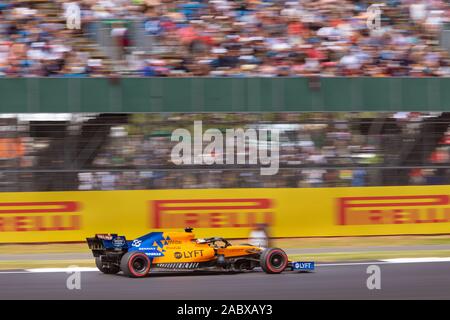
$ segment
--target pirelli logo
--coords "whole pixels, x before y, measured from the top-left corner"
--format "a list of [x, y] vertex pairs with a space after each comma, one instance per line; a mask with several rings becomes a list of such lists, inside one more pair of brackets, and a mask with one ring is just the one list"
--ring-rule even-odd
[[337, 225], [366, 225], [389, 224], [408, 224], [431, 223], [446, 223], [450, 222], [450, 199], [448, 195], [416, 195], [412, 196], [385, 196], [363, 197], [345, 197], [337, 199]]
[[156, 264], [156, 268], [177, 269], [192, 269], [197, 268], [199, 267], [199, 263], [158, 263], [160, 264]]
[[45, 231], [54, 231], [79, 230], [81, 224], [80, 203], [75, 201], [59, 201], [55, 202], [0, 202], [0, 232], [14, 232]]
[[258, 224], [263, 223], [269, 225], [273, 223], [274, 216], [273, 209], [273, 200], [264, 198], [253, 198], [249, 199], [197, 199], [175, 200], [155, 200], [151, 202], [150, 222], [150, 227], [157, 228], [183, 228], [187, 226], [199, 228], [228, 228], [236, 228], [253, 227]]

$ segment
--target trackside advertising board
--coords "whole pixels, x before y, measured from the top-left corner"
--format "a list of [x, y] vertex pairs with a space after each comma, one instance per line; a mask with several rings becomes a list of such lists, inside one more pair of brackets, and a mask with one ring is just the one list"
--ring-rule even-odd
[[379, 235], [450, 233], [450, 186], [416, 186], [410, 187], [321, 188], [277, 189], [241, 189], [102, 191], [15, 193], [0, 193], [0, 243], [81, 241], [97, 233], [119, 233], [131, 239], [152, 230], [168, 231], [189, 226], [194, 228], [198, 237], [219, 236], [234, 238], [246, 238], [254, 225], [261, 223], [270, 224], [270, 234], [275, 237]]

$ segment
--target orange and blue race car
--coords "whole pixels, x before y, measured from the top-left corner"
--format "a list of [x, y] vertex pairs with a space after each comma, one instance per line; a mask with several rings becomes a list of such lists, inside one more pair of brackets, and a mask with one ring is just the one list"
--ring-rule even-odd
[[129, 241], [123, 236], [115, 234], [96, 234], [95, 237], [87, 238], [87, 242], [95, 257], [96, 265], [101, 272], [108, 274], [115, 274], [121, 271], [129, 277], [146, 277], [152, 269], [183, 270], [208, 270], [212, 269], [238, 271], [252, 270], [259, 267], [268, 274], [278, 274], [286, 270], [314, 271], [314, 262], [293, 262], [288, 260], [288, 255], [280, 248], [262, 248], [248, 244], [238, 245], [233, 245], [225, 239], [218, 237], [199, 239], [195, 238], [191, 228], [186, 228], [184, 232], [152, 232], [133, 240]]

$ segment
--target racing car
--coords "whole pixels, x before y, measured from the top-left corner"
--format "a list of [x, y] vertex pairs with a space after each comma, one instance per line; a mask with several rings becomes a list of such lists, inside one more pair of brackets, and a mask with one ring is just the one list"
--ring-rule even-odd
[[93, 237], [87, 238], [87, 242], [94, 255], [97, 268], [105, 274], [115, 274], [121, 271], [127, 276], [137, 278], [147, 276], [151, 269], [186, 270], [194, 270], [211, 269], [239, 271], [251, 270], [259, 266], [267, 274], [278, 274], [287, 269], [296, 270], [314, 270], [314, 262], [292, 262], [288, 260], [288, 255], [280, 248], [262, 248], [248, 244], [233, 245], [227, 240], [221, 237], [203, 238], [196, 239], [191, 228], [185, 228], [184, 232], [152, 232], [130, 241], [126, 237], [115, 234], [97, 234]]

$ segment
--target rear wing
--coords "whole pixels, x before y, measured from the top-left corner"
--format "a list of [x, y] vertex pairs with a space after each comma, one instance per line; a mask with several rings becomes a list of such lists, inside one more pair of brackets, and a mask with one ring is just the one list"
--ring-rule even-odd
[[116, 234], [97, 234], [93, 237], [86, 238], [87, 243], [89, 247], [92, 251], [96, 251], [113, 250], [119, 250], [128, 249], [128, 243], [125, 236], [119, 236]]

